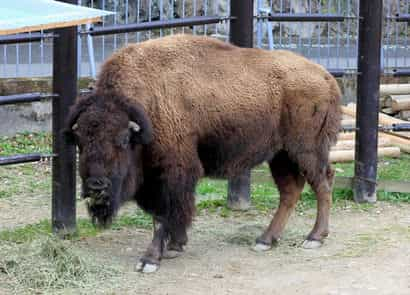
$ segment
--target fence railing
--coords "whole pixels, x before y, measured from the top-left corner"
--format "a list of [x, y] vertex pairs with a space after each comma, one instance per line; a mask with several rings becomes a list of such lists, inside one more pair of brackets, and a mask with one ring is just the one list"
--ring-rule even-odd
[[[109, 27], [106, 22], [102, 28], [92, 31], [88, 28], [79, 32], [77, 28], [57, 29], [53, 44], [53, 93], [58, 94], [58, 99], [53, 99], [53, 151], [56, 156], [53, 161], [53, 208], [52, 213], [53, 227], [55, 231], [72, 231], [75, 227], [75, 147], [64, 143], [61, 131], [66, 119], [68, 107], [73, 103], [77, 93], [78, 60], [77, 39], [78, 35], [92, 36], [95, 32], [103, 34], [115, 33], [125, 29], [125, 34], [133, 33], [138, 34], [141, 29], [158, 28], [160, 36], [166, 33], [172, 34], [178, 25], [185, 25], [195, 33], [208, 34], [207, 27], [228, 20], [230, 24], [229, 39], [233, 44], [252, 48], [254, 32], [253, 28], [254, 18], [253, 1], [246, 1], [229, 3], [231, 10], [227, 15], [211, 18], [204, 16], [183, 17], [180, 21], [174, 21], [172, 26], [161, 18], [160, 14], [156, 24], [152, 22], [145, 25], [119, 25], [114, 18], [114, 27]], [[375, 191], [377, 166], [377, 138], [378, 126], [377, 117], [379, 98], [378, 94], [380, 78], [380, 63], [382, 11], [382, 0], [359, 0], [365, 6], [360, 9], [359, 25], [360, 29], [359, 38], [353, 40], [361, 39], [356, 46], [359, 50], [361, 58], [358, 64], [358, 112], [356, 136], [356, 163], [360, 163], [355, 169], [355, 199], [359, 201], [371, 201]], [[278, 16], [275, 11], [272, 0], [268, 14], [261, 15], [257, 14], [256, 20], [287, 21], [305, 20], [320, 22], [325, 19], [328, 23], [334, 22], [341, 23], [342, 19], [358, 19], [349, 14], [329, 13], [325, 15], [318, 13], [297, 14], [291, 9], [289, 14], [284, 15], [282, 7]], [[237, 179], [230, 179], [229, 189], [231, 201], [238, 203], [240, 198], [249, 200], [249, 171]], [[4, 104], [42, 99], [45, 95], [33, 94], [24, 94], [14, 97], [0, 97]], [[7, 164], [29, 161], [41, 160], [41, 154], [20, 156], [24, 158], [0, 158]], [[401, 15], [388, 16], [396, 22], [409, 20], [407, 14]], [[273, 35], [276, 30], [269, 31], [268, 41], [271, 47], [276, 44]], [[321, 47], [322, 30], [317, 33], [318, 46]], [[263, 45], [263, 35], [257, 35], [257, 44]], [[201, 22], [202, 32], [196, 29], [194, 25]], [[114, 35], [113, 44], [115, 50], [116, 42], [118, 35]], [[283, 1], [279, 3], [292, 5], [293, 1]], [[150, 30], [148, 37], [151, 38], [155, 31]], [[44, 36], [40, 36], [40, 44], [44, 43]], [[152, 13], [148, 12], [149, 21], [152, 21]], [[283, 38], [280, 32], [281, 22], [279, 26], [279, 38]], [[170, 19], [176, 19], [174, 12]], [[17, 36], [15, 41], [23, 42]], [[372, 15], [371, 7], [376, 10]], [[291, 33], [286, 39], [291, 40]], [[319, 0], [320, 5], [326, 1]], [[64, 0], [69, 3], [75, 0]], [[16, 51], [20, 50], [17, 43]], [[408, 0], [405, 3], [408, 10]], [[325, 44], [330, 47], [330, 41]], [[154, 1], [149, 1], [150, 6]], [[2, 47], [7, 52], [8, 48]], [[25, 41], [31, 41], [31, 37]], [[175, 2], [171, 2], [173, 7]]]
[[[335, 71], [354, 71], [357, 66], [357, 41], [359, 0], [255, 0], [254, 10], [255, 20], [255, 46], [268, 49], [285, 49], [295, 51]], [[101, 25], [96, 27], [96, 31], [116, 24], [127, 25], [137, 24], [142, 26], [153, 21], [171, 22], [186, 18], [202, 16], [223, 18], [230, 15], [230, 0], [78, 0], [78, 4], [117, 12], [114, 16], [105, 17]], [[78, 51], [79, 59], [78, 66], [79, 76], [94, 76], [102, 62], [117, 49], [129, 43], [138, 42], [171, 34], [180, 33], [207, 34], [227, 41], [229, 34], [229, 22], [217, 22], [210, 24], [199, 24], [174, 28], [153, 28], [147, 31], [125, 32], [109, 35], [88, 37], [83, 34], [79, 41]], [[382, 68], [388, 74], [405, 75], [410, 73], [409, 23], [410, 19], [409, 0], [384, 0], [384, 14], [385, 18], [382, 53]], [[52, 46], [51, 39], [42, 39], [39, 43], [4, 45], [0, 40], [0, 78], [51, 76]], [[22, 39], [31, 38], [35, 41], [41, 34], [23, 34]]]

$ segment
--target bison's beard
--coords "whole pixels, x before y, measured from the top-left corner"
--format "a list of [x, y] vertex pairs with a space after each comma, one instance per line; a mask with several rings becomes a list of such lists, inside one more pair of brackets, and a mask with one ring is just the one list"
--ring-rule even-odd
[[113, 192], [88, 193], [85, 199], [86, 204], [88, 212], [94, 225], [105, 228], [109, 227], [112, 223], [117, 213], [119, 206], [119, 201], [120, 189], [118, 186], [117, 189], [113, 189]]

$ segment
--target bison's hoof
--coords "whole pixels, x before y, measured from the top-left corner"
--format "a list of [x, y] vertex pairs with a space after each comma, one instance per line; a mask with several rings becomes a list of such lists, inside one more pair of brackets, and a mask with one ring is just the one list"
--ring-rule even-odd
[[136, 271], [144, 273], [151, 273], [155, 272], [159, 269], [159, 265], [157, 264], [153, 264], [140, 261], [140, 262], [137, 263], [136, 267]]
[[256, 243], [256, 244], [252, 249], [256, 252], [264, 252], [269, 250], [273, 247], [272, 246], [267, 244], [261, 243]]
[[316, 240], [305, 240], [302, 245], [303, 248], [306, 249], [315, 249], [320, 248], [323, 244], [323, 242]]
[[173, 250], [165, 250], [162, 257], [165, 259], [171, 259], [181, 256], [182, 252], [181, 251]]

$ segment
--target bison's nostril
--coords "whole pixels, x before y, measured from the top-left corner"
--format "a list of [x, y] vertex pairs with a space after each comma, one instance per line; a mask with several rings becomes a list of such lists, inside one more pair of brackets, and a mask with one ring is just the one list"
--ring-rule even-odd
[[90, 189], [100, 191], [106, 189], [110, 186], [111, 182], [108, 178], [104, 177], [91, 177], [86, 180], [86, 186]]

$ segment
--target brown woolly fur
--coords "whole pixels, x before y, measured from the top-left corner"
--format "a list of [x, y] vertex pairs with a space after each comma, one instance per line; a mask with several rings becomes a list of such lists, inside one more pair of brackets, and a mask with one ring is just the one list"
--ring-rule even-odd
[[[92, 177], [105, 177], [111, 180], [118, 178], [120, 188], [112, 189], [121, 191], [112, 204], [114, 213], [123, 200], [134, 198], [142, 208], [154, 215], [156, 220], [168, 226], [171, 233], [190, 225], [194, 212], [193, 192], [198, 179], [204, 175], [216, 177], [232, 177], [265, 161], [271, 162], [271, 168], [275, 170], [274, 157], [279, 154], [282, 160], [276, 163], [288, 163], [297, 170], [318, 193], [330, 190], [328, 155], [331, 145], [335, 143], [340, 126], [341, 113], [339, 107], [341, 93], [334, 78], [322, 67], [292, 52], [239, 48], [212, 38], [186, 35], [175, 35], [128, 46], [114, 53], [103, 65], [93, 95], [79, 101], [72, 111], [70, 127], [76, 122], [78, 126], [77, 135], [83, 146], [81, 167], [83, 180]], [[140, 137], [126, 149], [118, 149], [114, 143], [122, 140], [129, 120], [137, 122], [141, 127]], [[181, 233], [181, 243], [186, 242], [186, 237]]]

